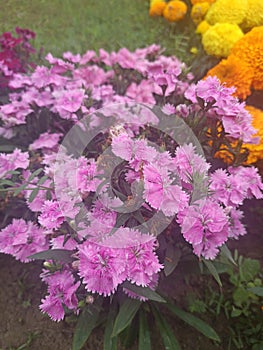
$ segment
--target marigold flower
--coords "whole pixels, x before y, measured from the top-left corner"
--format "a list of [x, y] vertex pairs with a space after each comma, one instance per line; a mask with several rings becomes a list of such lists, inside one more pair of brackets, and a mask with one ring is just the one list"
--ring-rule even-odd
[[191, 10], [191, 17], [193, 21], [196, 25], [200, 23], [204, 18], [210, 6], [209, 2], [204, 2], [200, 3], [196, 3], [195, 6], [194, 4]]
[[206, 16], [206, 19], [210, 24], [223, 23], [241, 24], [243, 21], [246, 15], [247, 9], [247, 0], [231, 0], [233, 1], [225, 0], [217, 0], [209, 9]]
[[254, 71], [252, 67], [247, 63], [236, 56], [231, 55], [226, 59], [222, 60], [214, 67], [208, 71], [207, 76], [217, 76], [221, 83], [225, 83], [227, 87], [235, 86], [236, 90], [233, 95], [234, 95], [241, 99], [245, 100], [251, 93], [251, 88], [250, 90], [251, 85], [254, 75]]
[[261, 0], [247, 0], [247, 5], [246, 14], [244, 20], [241, 24], [241, 27], [246, 30], [252, 29], [254, 27], [263, 25], [263, 1]]
[[216, 23], [215, 25], [210, 27], [203, 35], [202, 42], [204, 49], [208, 55], [212, 55], [218, 57], [226, 57], [229, 55], [232, 48], [237, 41], [242, 38], [244, 34], [237, 24], [223, 23]]
[[231, 53], [238, 57], [245, 62], [251, 66], [254, 70], [254, 77], [252, 83], [252, 87], [256, 90], [263, 90], [263, 26], [254, 28], [240, 39], [236, 43], [232, 48]]
[[150, 5], [149, 14], [151, 16], [162, 16], [164, 9], [166, 6], [166, 2], [162, 0], [154, 0], [156, 1], [152, 1]]
[[202, 3], [207, 2], [210, 4], [214, 3], [216, 0], [191, 0], [191, 4], [194, 5], [200, 3], [198, 4]]
[[199, 34], [203, 34], [211, 27], [207, 21], [203, 20], [204, 21], [201, 21], [198, 25], [196, 29], [196, 33]]
[[168, 3], [167, 3], [165, 8], [163, 12], [163, 15], [165, 19], [171, 22], [173, 22], [181, 20], [184, 18], [187, 12], [187, 6], [183, 1], [177, 0], [175, 0]]

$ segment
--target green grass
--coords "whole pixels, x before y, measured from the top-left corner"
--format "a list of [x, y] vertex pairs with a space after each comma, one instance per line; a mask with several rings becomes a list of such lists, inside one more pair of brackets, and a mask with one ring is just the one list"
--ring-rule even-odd
[[166, 53], [175, 55], [182, 60], [188, 62], [192, 59], [189, 49], [189, 34], [194, 32], [189, 21], [185, 21], [180, 24], [171, 25], [162, 18], [150, 18], [148, 14], [149, 0], [5, 0], [0, 0], [0, 32], [9, 31], [13, 32], [16, 26], [33, 30], [37, 35], [34, 44], [37, 49], [43, 47], [45, 53], [50, 52], [54, 55], [60, 56], [65, 51], [69, 51], [83, 53], [89, 49], [97, 50], [103, 48], [108, 51], [117, 50], [122, 47], [126, 47], [131, 50], [151, 44], [156, 43], [166, 48]]

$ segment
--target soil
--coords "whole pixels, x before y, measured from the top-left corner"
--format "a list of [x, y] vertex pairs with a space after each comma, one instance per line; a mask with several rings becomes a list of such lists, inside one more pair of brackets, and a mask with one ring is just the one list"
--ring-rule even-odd
[[[0, 254], [0, 279], [1, 283], [0, 294], [0, 350], [71, 350], [74, 325], [64, 321], [57, 323], [50, 320], [47, 316], [42, 314], [38, 307], [41, 299], [45, 292], [45, 286], [40, 283], [39, 276], [41, 269], [41, 263], [35, 262], [24, 264], [17, 261], [13, 258], [4, 254]], [[230, 245], [232, 249], [238, 248], [239, 253], [247, 257], [256, 258], [262, 260], [262, 255], [263, 237], [262, 233], [263, 221], [263, 201], [256, 201], [252, 200], [246, 202], [245, 206], [246, 216], [246, 223], [249, 233], [237, 241], [233, 241]], [[191, 329], [180, 322], [176, 322], [175, 329], [176, 333], [181, 344], [183, 344], [182, 349], [189, 350], [195, 349], [206, 350], [214, 349], [223, 350], [220, 346], [218, 347]], [[96, 330], [91, 336], [83, 350], [103, 350], [102, 340], [103, 335], [101, 330]], [[178, 294], [185, 295], [187, 292], [182, 278], [174, 281], [171, 280], [169, 284], [171, 291], [177, 300]], [[218, 330], [214, 324], [214, 320], [210, 320], [210, 324], [220, 333], [224, 330]], [[157, 340], [155, 349], [162, 349]]]

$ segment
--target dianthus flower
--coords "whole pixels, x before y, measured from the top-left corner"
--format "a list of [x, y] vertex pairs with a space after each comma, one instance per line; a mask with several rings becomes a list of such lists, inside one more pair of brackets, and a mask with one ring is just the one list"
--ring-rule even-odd
[[245, 227], [241, 220], [243, 217], [244, 216], [242, 211], [232, 207], [229, 213], [229, 222], [228, 233], [228, 237], [236, 239], [238, 239], [240, 235], [241, 236], [245, 235], [247, 232]]
[[29, 262], [28, 256], [32, 255], [38, 252], [43, 251], [48, 249], [48, 243], [45, 235], [43, 229], [37, 226], [31, 222], [27, 222], [22, 219], [13, 219], [12, 223], [10, 224], [0, 231], [0, 251], [6, 254], [10, 254], [20, 261], [25, 262]]
[[25, 169], [29, 166], [29, 156], [28, 152], [23, 152], [19, 149], [16, 148], [11, 154], [0, 153], [0, 178], [4, 175], [9, 171], [12, 171], [18, 168]]
[[263, 4], [262, 0], [247, 0], [247, 6], [245, 18], [241, 24], [241, 27], [246, 31], [251, 29], [255, 27], [262, 26], [263, 24]]
[[187, 6], [183, 1], [177, 0], [173, 0], [166, 4], [166, 6], [163, 12], [163, 17], [167, 20], [171, 22], [174, 22], [182, 20], [185, 16], [187, 12]]
[[237, 90], [232, 94], [243, 100], [245, 100], [251, 93], [251, 86], [254, 75], [254, 69], [246, 62], [242, 60], [237, 56], [230, 54], [227, 59], [223, 59], [215, 66], [208, 71], [207, 76], [215, 76], [219, 79], [222, 84], [224, 83], [228, 87], [234, 86]]
[[203, 34], [202, 38], [202, 42], [204, 49], [208, 55], [212, 55], [218, 57], [227, 57], [230, 53], [231, 50], [236, 42], [244, 36], [242, 31], [237, 24], [225, 23], [217, 23], [212, 26]]
[[219, 204], [211, 199], [196, 201], [194, 204], [184, 209], [184, 211], [178, 214], [178, 221], [181, 227], [183, 236], [184, 236], [185, 240], [192, 244], [194, 253], [198, 256], [202, 256], [207, 259], [214, 259], [218, 252], [218, 248], [227, 240], [228, 234], [228, 218], [223, 209]]
[[65, 219], [60, 207], [59, 203], [56, 201], [46, 200], [44, 203], [43, 207], [41, 209], [41, 213], [39, 217], [38, 216], [38, 220], [40, 224], [48, 229], [55, 229], [59, 228], [64, 221]]
[[164, 9], [166, 6], [166, 2], [163, 0], [155, 0], [150, 3], [149, 15], [152, 16], [162, 16]]
[[51, 149], [58, 145], [58, 143], [60, 139], [63, 135], [60, 133], [51, 133], [48, 132], [41, 134], [38, 139], [33, 142], [33, 143], [29, 145], [29, 150], [37, 150], [42, 148], [46, 150], [47, 149]]
[[203, 21], [204, 18], [210, 6], [211, 5], [207, 2], [205, 2], [199, 3], [201, 2], [194, 4], [191, 10], [191, 14], [190, 14], [193, 21], [196, 25]]
[[212, 4], [207, 13], [205, 18], [207, 22], [213, 25], [217, 23], [241, 24], [246, 16], [247, 6], [247, 0], [232, 0], [231, 2], [228, 0], [218, 0]]
[[254, 71], [254, 75], [252, 83], [252, 87], [256, 90], [263, 90], [263, 26], [253, 28], [250, 32], [246, 33], [241, 39], [236, 42], [231, 51], [231, 53], [249, 65]]
[[74, 277], [70, 271], [65, 270], [59, 271], [51, 274], [43, 273], [42, 276], [42, 280], [48, 284], [48, 294], [45, 298], [41, 300], [40, 310], [44, 313], [48, 314], [53, 321], [59, 321], [63, 319], [65, 314], [64, 306], [71, 310], [77, 311], [78, 301], [75, 293], [80, 285], [80, 281], [75, 283]]

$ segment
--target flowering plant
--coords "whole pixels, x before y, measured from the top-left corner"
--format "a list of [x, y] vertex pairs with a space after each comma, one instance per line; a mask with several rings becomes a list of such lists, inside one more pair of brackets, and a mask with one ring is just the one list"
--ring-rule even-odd
[[[179, 262], [192, 257], [196, 265], [199, 259], [220, 283], [220, 279], [212, 261], [220, 252], [232, 259], [225, 244], [228, 240], [245, 234], [246, 230], [241, 221], [243, 214], [240, 208], [245, 198], [262, 198], [263, 185], [255, 167], [240, 166], [241, 162], [237, 146], [233, 166], [226, 169], [214, 163], [213, 158], [220, 145], [230, 139], [240, 144], [254, 142], [250, 113], [233, 95], [234, 89], [225, 87], [214, 76], [195, 83], [186, 66], [175, 57], [164, 57], [158, 46], [154, 45], [131, 53], [126, 48], [110, 54], [101, 49], [98, 55], [88, 50], [83, 56], [65, 52], [62, 59], [47, 55], [49, 67], [39, 66], [30, 74], [15, 74], [9, 85], [16, 90], [9, 94], [9, 102], [0, 107], [2, 125], [0, 131], [7, 143], [15, 148], [12, 153], [0, 153], [2, 205], [7, 211], [0, 235], [0, 251], [24, 262], [39, 259], [45, 260], [41, 279], [47, 286], [47, 296], [41, 300], [40, 310], [58, 322], [71, 313], [79, 316], [72, 349], [81, 349], [93, 328], [102, 322], [106, 325], [104, 342], [109, 349], [117, 349], [117, 337], [128, 331], [129, 326], [139, 324], [139, 349], [151, 348], [148, 321], [149, 308], [143, 306], [147, 299], [165, 344], [177, 349], [178, 345], [167, 322], [161, 313], [157, 302], [164, 303], [173, 314], [179, 317], [213, 340], [218, 340], [218, 336], [211, 327], [168, 302], [163, 282], [176, 268]], [[19, 203], [23, 212], [13, 216], [10, 209]]]

